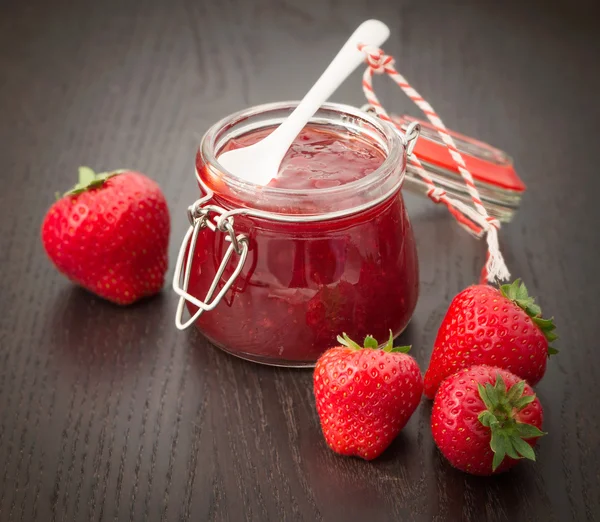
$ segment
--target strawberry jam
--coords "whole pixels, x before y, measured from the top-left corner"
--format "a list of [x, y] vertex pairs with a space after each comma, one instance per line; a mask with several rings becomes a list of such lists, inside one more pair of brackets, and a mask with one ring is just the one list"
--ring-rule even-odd
[[[382, 151], [359, 137], [348, 139], [330, 131], [308, 127], [303, 130], [289, 149], [280, 166], [278, 176], [270, 182], [269, 186], [274, 188], [308, 190], [334, 187], [358, 180], [373, 172], [383, 163], [384, 157]], [[232, 140], [227, 143], [222, 152], [249, 146], [265, 138], [273, 129], [263, 129]]]
[[[216, 308], [203, 314], [195, 323], [209, 340], [227, 351], [248, 359], [265, 363], [293, 366], [312, 365], [323, 351], [337, 344], [336, 336], [344, 331], [352, 338], [361, 339], [370, 334], [383, 341], [392, 331], [396, 336], [405, 328], [413, 312], [418, 297], [418, 268], [414, 239], [400, 191], [405, 162], [401, 141], [386, 144], [388, 150], [370, 138], [335, 127], [311, 124], [298, 136], [282, 163], [278, 177], [266, 187], [245, 187], [217, 169], [200, 149], [196, 161], [200, 180], [215, 193], [210, 203], [228, 210], [243, 207], [276, 213], [293, 219], [285, 221], [238, 214], [234, 219], [235, 233], [248, 236], [249, 252], [242, 271]], [[204, 228], [200, 232], [195, 249], [188, 289], [188, 293], [203, 299], [214, 278], [227, 247], [226, 234]], [[268, 134], [272, 128], [263, 128], [233, 137], [221, 145], [220, 152], [252, 144]], [[233, 272], [238, 258], [234, 255], [221, 280], [221, 285]], [[344, 216], [333, 214], [340, 205], [350, 209]], [[390, 147], [400, 148], [390, 163]], [[381, 193], [389, 185], [392, 191]], [[192, 314], [197, 309], [189, 304]]]

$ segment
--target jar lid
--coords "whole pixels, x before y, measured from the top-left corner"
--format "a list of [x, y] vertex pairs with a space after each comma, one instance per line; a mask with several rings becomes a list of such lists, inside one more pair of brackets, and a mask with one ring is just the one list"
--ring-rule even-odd
[[[502, 221], [510, 221], [519, 206], [522, 195], [527, 187], [516, 172], [511, 158], [504, 152], [488, 144], [450, 130], [448, 132], [454, 140], [465, 161], [467, 167], [474, 179], [484, 204], [489, 213]], [[410, 122], [418, 122], [421, 126], [421, 134], [413, 150], [435, 183], [454, 196], [470, 204], [470, 198], [455, 162], [433, 126], [429, 123], [409, 116], [391, 116], [404, 130]], [[426, 186], [410, 163], [407, 167], [406, 187], [421, 192]]]

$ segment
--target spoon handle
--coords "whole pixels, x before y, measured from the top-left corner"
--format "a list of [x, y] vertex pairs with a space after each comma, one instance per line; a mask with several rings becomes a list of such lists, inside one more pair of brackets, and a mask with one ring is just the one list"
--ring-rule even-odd
[[339, 86], [364, 60], [364, 54], [357, 49], [357, 44], [362, 43], [377, 47], [387, 40], [389, 33], [389, 29], [383, 22], [376, 20], [367, 20], [360, 25], [350, 37], [321, 76], [316, 82], [293, 112], [267, 139], [273, 142], [277, 141], [276, 151], [281, 153], [281, 160], [296, 137], [319, 108]]

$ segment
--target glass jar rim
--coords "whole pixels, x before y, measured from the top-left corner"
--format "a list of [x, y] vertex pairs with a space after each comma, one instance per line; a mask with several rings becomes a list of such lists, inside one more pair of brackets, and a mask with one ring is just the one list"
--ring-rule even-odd
[[[386, 156], [379, 167], [362, 178], [334, 187], [302, 189], [292, 189], [257, 185], [246, 181], [232, 174], [220, 165], [217, 156], [230, 138], [222, 140], [222, 134], [253, 117], [280, 111], [291, 111], [298, 105], [299, 101], [284, 101], [258, 105], [235, 112], [214, 123], [205, 133], [199, 145], [199, 153], [203, 162], [213, 175], [217, 176], [231, 190], [248, 196], [248, 201], [256, 201], [251, 197], [259, 192], [263, 199], [277, 199], [287, 201], [291, 204], [300, 197], [308, 195], [318, 198], [328, 198], [335, 197], [342, 200], [344, 195], [350, 196], [359, 193], [364, 193], [383, 184], [379, 183], [389, 177], [391, 182], [383, 187], [385, 194], [392, 194], [399, 190], [404, 180], [406, 171], [406, 139], [395, 127], [379, 118], [353, 106], [339, 103], [324, 103], [309, 122], [317, 125], [325, 123], [322, 112], [337, 113], [346, 119], [335, 124], [343, 124], [348, 129], [358, 134], [367, 135], [377, 141], [377, 145]], [[239, 133], [241, 134], [279, 123], [270, 120], [265, 124]], [[372, 199], [379, 200], [382, 195], [382, 190], [375, 190]], [[338, 208], [332, 212], [336, 213], [341, 210], [351, 210]], [[326, 214], [333, 211], [321, 212]]]

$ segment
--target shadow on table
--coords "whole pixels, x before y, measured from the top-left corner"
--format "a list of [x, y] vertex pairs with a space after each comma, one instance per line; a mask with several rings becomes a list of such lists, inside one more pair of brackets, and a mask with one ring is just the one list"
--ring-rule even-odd
[[141, 358], [149, 358], [160, 346], [160, 340], [171, 332], [165, 332], [168, 312], [167, 307], [168, 298], [162, 293], [125, 307], [108, 302], [75, 285], [67, 285], [57, 293], [47, 319], [49, 349], [56, 353], [58, 360], [63, 360], [80, 369], [90, 369], [94, 373], [106, 371], [115, 364], [130, 367], [137, 366]]
[[507, 520], [522, 520], [527, 512], [527, 503], [535, 489], [535, 479], [531, 467], [531, 463], [523, 462], [518, 464], [512, 469], [507, 472], [494, 476], [485, 477], [469, 475], [452, 467], [445, 459], [434, 444], [432, 448], [432, 461], [438, 489], [444, 497], [444, 504], [453, 516], [480, 519], [488, 512], [503, 513]]
[[408, 460], [410, 455], [418, 451], [417, 447], [417, 442], [414, 436], [407, 434], [406, 431], [401, 431], [399, 435], [394, 440], [386, 450], [377, 458], [376, 465], [386, 465], [392, 463], [396, 466], [401, 466]]

